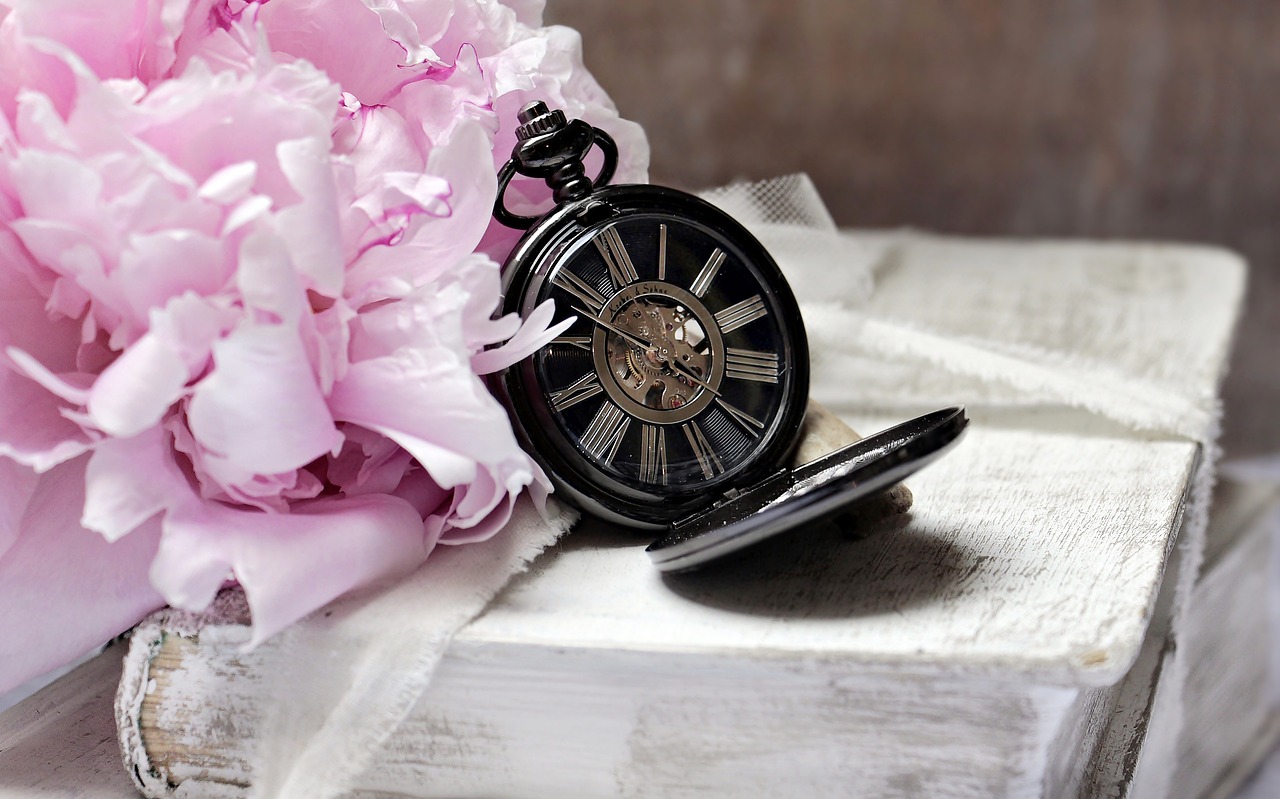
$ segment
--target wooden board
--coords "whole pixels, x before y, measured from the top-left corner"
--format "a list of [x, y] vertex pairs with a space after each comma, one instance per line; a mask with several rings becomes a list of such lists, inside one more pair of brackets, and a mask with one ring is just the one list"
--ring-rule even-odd
[[1228, 452], [1251, 453], [1280, 450], [1280, 370], [1275, 368], [1274, 342], [1280, 339], [1280, 186], [1280, 116], [1272, 111], [1280, 60], [1271, 44], [1280, 36], [1280, 6], [1270, 3], [1048, 0], [1031, 4], [1017, 0], [844, 0], [835, 3], [782, 0], [706, 0], [673, 6], [666, 0], [635, 0], [622, 4], [583, 0], [550, 0], [546, 16], [583, 32], [586, 63], [626, 115], [644, 125], [653, 145], [653, 178], [694, 189], [797, 172], [811, 173], [839, 225], [865, 227], [912, 227], [971, 235], [1088, 237], [1214, 242], [1243, 252], [1256, 267], [1234, 367], [1226, 385]]
[[11, 799], [136, 799], [137, 793], [125, 771], [112, 708], [121, 669], [122, 647], [117, 644], [0, 716], [0, 796]]

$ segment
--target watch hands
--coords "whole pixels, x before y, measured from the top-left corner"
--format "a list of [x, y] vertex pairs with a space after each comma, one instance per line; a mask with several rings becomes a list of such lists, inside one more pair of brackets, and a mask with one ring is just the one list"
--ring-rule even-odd
[[684, 377], [710, 392], [714, 396], [721, 397], [721, 393], [696, 376], [690, 371], [681, 365], [674, 361], [667, 362], [671, 366]]
[[647, 349], [653, 348], [652, 344], [627, 331], [601, 319], [596, 316], [576, 307], [570, 306], [571, 310], [588, 319], [594, 323], [628, 340], [632, 343]]
[[678, 372], [691, 381], [710, 392], [714, 396], [721, 397], [721, 393], [693, 374], [686, 368], [675, 361], [668, 361], [668, 364], [673, 367]]
[[[645, 349], [655, 349], [654, 345], [596, 316], [576, 307], [570, 306], [570, 309], [600, 326]], [[677, 361], [672, 359], [664, 361], [667, 365], [694, 383], [710, 392], [714, 396], [719, 397], [723, 396], [717, 390], [696, 376]]]

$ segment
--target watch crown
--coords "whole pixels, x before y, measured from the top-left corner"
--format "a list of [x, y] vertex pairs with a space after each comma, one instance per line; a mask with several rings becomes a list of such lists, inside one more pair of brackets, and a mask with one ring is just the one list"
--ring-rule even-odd
[[521, 124], [517, 127], [516, 134], [518, 140], [522, 141], [564, 128], [568, 124], [565, 114], [559, 109], [551, 111], [544, 101], [534, 101], [524, 106], [518, 113], [518, 119]]

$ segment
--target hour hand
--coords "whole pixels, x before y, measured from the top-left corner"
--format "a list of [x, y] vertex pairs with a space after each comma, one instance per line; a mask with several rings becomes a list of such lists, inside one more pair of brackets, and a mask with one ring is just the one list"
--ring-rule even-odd
[[591, 313], [576, 307], [570, 306], [573, 311], [597, 325], [617, 334], [623, 338], [646, 349], [652, 348], [653, 345], [649, 342], [630, 332], [622, 329], [610, 323]]
[[715, 396], [720, 398], [721, 394], [717, 390], [692, 373], [692, 371], [674, 359], [667, 360], [667, 364], [684, 377], [699, 386], [705, 389]]

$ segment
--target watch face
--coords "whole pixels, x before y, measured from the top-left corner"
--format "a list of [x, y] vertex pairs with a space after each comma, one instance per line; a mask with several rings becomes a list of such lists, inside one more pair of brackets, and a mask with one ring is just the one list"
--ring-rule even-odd
[[522, 297], [524, 314], [548, 299], [555, 301], [557, 319], [577, 318], [571, 327], [517, 368], [510, 388], [534, 449], [553, 476], [570, 485], [577, 498], [598, 501], [621, 515], [653, 522], [711, 500], [751, 477], [777, 469], [796, 438], [807, 394], [807, 344], [794, 299], [773, 262], [754, 238], [720, 211], [687, 195], [654, 187], [611, 187], [592, 196], [592, 212], [561, 216], [540, 247], [517, 250], [529, 275]]

